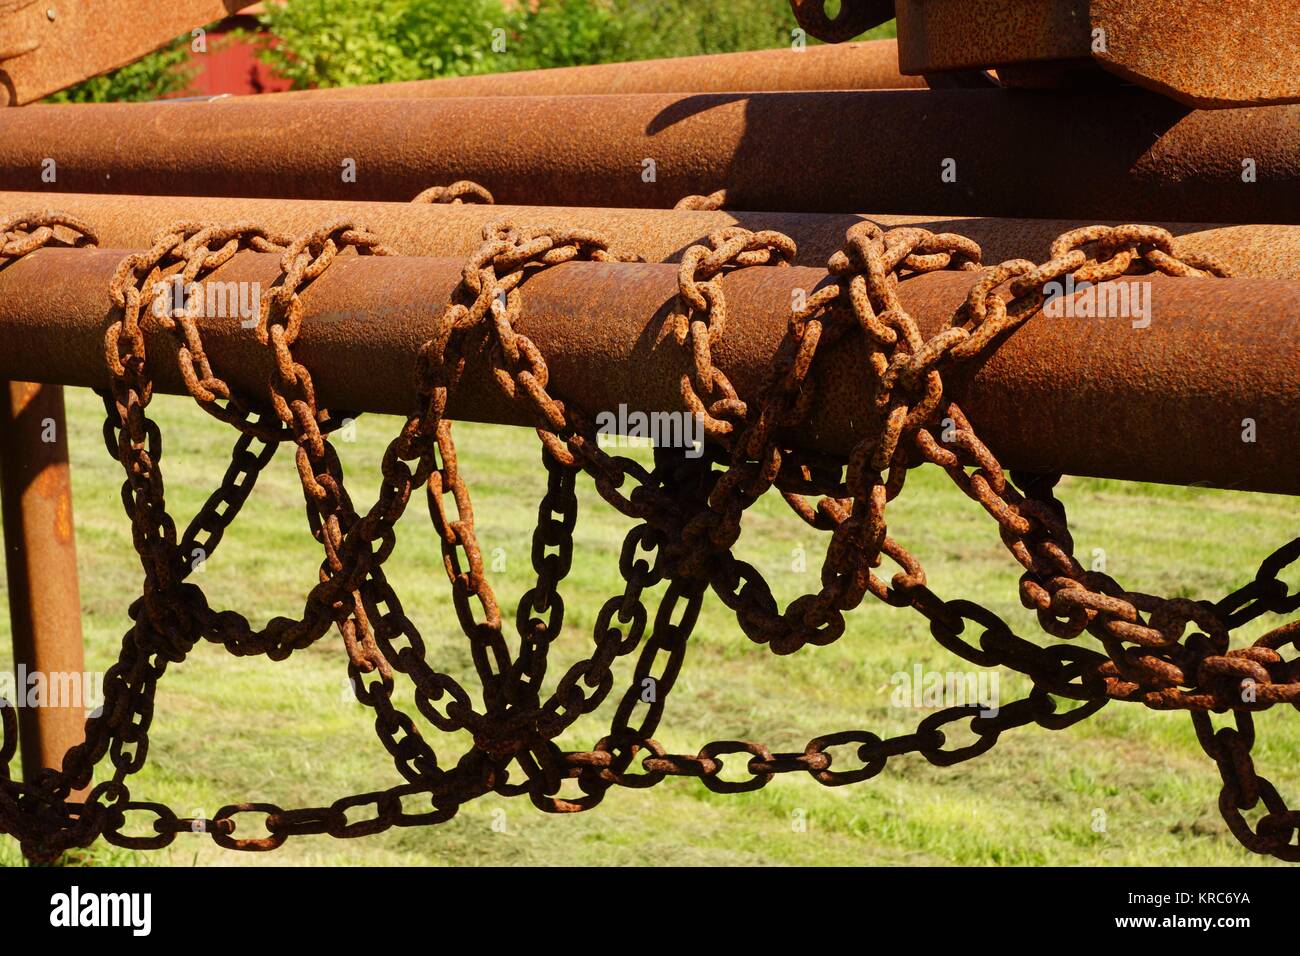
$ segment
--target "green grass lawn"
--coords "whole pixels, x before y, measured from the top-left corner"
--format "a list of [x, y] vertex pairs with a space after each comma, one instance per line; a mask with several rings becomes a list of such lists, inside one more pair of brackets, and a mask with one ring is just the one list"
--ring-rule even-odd
[[[161, 854], [129, 853], [100, 843], [78, 859], [96, 864], [871, 864], [1262, 865], [1229, 835], [1217, 812], [1218, 774], [1197, 746], [1188, 717], [1116, 703], [1064, 732], [1022, 727], [978, 760], [941, 770], [915, 755], [891, 760], [885, 773], [861, 785], [825, 790], [806, 775], [784, 775], [756, 794], [714, 795], [695, 780], [669, 779], [653, 790], [615, 790], [592, 812], [561, 816], [539, 813], [526, 801], [491, 796], [464, 807], [451, 823], [348, 841], [296, 837], [273, 855], [227, 853], [202, 836], [183, 837]], [[227, 802], [266, 801], [289, 807], [326, 804], [337, 797], [401, 782], [371, 728], [371, 714], [348, 694], [342, 642], [333, 633], [285, 662], [236, 658], [208, 643], [170, 671], [160, 687], [147, 767], [131, 781], [134, 799], [165, 802], [183, 814], [211, 814]], [[864, 728], [885, 735], [908, 731], [929, 711], [891, 706], [891, 675], [912, 670], [965, 671], [972, 667], [936, 645], [919, 615], [867, 600], [837, 643], [781, 658], [745, 639], [727, 608], [709, 598], [657, 737], [673, 752], [692, 752], [709, 739], [751, 738], [788, 751], [831, 729]], [[1290, 498], [1066, 478], [1059, 492], [1069, 507], [1081, 556], [1104, 547], [1109, 571], [1133, 590], [1216, 599], [1252, 577], [1261, 558], [1296, 534], [1298, 509]], [[68, 400], [87, 667], [102, 670], [114, 659], [141, 576], [118, 495], [123, 473], [101, 445], [99, 400], [85, 390], [68, 390]], [[214, 605], [238, 607], [257, 624], [276, 614], [297, 615], [321, 557], [308, 532], [292, 456], [282, 451], [199, 580]], [[1029, 637], [1037, 628], [1016, 597], [1017, 567], [999, 542], [992, 519], [926, 466], [891, 507], [891, 532], [921, 559], [938, 594], [980, 601]], [[468, 425], [457, 427], [463, 468], [472, 486], [483, 553], [502, 548], [507, 568], [492, 577], [508, 623], [529, 580], [529, 536], [544, 483], [536, 437], [527, 430]], [[477, 690], [423, 503], [416, 498], [399, 526], [399, 545], [387, 571], [428, 645], [432, 662]], [[615, 559], [627, 521], [606, 507], [583, 477], [574, 569], [566, 584], [566, 630], [552, 650], [550, 680], [585, 653], [599, 605], [622, 590]], [[234, 434], [183, 399], [161, 397], [152, 408], [164, 431], [168, 503], [182, 525], [217, 481]], [[773, 497], [749, 513], [740, 553], [768, 575], [779, 598], [814, 588], [823, 542]], [[1300, 799], [1300, 722], [1292, 709], [1259, 715], [1258, 766], [1295, 805]], [[367, 415], [356, 422], [356, 442], [339, 444], [358, 506], [373, 499], [381, 450], [398, 426], [396, 419]], [[589, 748], [607, 727], [618, 693], [559, 740], [567, 748]], [[431, 732], [445, 764], [455, 761], [466, 741]], [[1004, 704], [1028, 689], [1018, 674], [999, 673]], [[6, 615], [0, 621], [0, 667], [11, 668]], [[14, 841], [0, 837], [0, 863], [21, 862]], [[792, 552], [807, 550], [807, 572], [792, 571]], [[1263, 618], [1237, 639], [1253, 637], [1271, 623]], [[626, 682], [632, 662], [624, 658], [616, 674]]]

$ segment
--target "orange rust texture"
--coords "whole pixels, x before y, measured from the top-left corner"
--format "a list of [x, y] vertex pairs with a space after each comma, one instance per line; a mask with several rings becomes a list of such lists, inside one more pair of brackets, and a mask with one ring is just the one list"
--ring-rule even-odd
[[897, 3], [900, 71], [910, 74], [995, 67], [1015, 63], [1070, 59], [1089, 56], [1090, 38], [1087, 0], [1040, 0], [1028, 3], [1023, 0], [901, 0]]
[[1198, 109], [1300, 101], [1300, 4], [1293, 0], [1237, 0], [1227, 8], [1220, 0], [1180, 0], [1176, 16], [1171, 16], [1168, 4], [1131, 0], [1090, 0], [1091, 28], [1105, 30], [1106, 48], [1093, 54], [1104, 69]]
[[[688, 247], [725, 228], [737, 225], [754, 231], [774, 230], [789, 236], [798, 244], [795, 265], [823, 266], [843, 244], [846, 230], [860, 221], [872, 221], [884, 229], [913, 225], [936, 232], [957, 232], [980, 243], [987, 263], [1013, 258], [1042, 259], [1057, 235], [1097, 220], [898, 215], [873, 212], [834, 214], [787, 212], [622, 209], [603, 207], [444, 205], [376, 202], [72, 193], [57, 196], [58, 209], [94, 224], [104, 247], [146, 248], [158, 231], [179, 220], [230, 221], [251, 220], [277, 231], [297, 235], [328, 221], [349, 218], [373, 230], [392, 251], [408, 256], [467, 257], [479, 247], [484, 225], [505, 218], [522, 227], [588, 228], [609, 239], [612, 249], [654, 261], [678, 261]], [[1176, 237], [1179, 252], [1215, 255], [1241, 277], [1300, 279], [1300, 225], [1233, 225], [1155, 220]], [[0, 194], [0, 216], [48, 206], [52, 197], [42, 192], [4, 192]]]
[[144, 3], [139, 0], [59, 0], [55, 2], [19, 2], [0, 5], [0, 106], [28, 104], [77, 82], [131, 62], [194, 29], [223, 18], [251, 4], [243, 0], [168, 0], [164, 3]]
[[[676, 94], [350, 101], [273, 101], [241, 96], [204, 103], [83, 104], [0, 111], [0, 182], [35, 191], [408, 201], [427, 187], [469, 178], [488, 188], [500, 203], [527, 205], [669, 208], [685, 195], [709, 193], [725, 182], [731, 207], [749, 210], [1188, 221], [1231, 223], [1296, 222], [1300, 211], [1300, 104], [1191, 112], [1156, 93], [1127, 88], [1043, 96], [998, 89]], [[57, 160], [57, 182], [40, 179], [45, 157]], [[1256, 181], [1242, 181], [1243, 156], [1255, 161]], [[956, 181], [943, 181], [945, 160], [955, 161]], [[827, 135], [833, 131], [878, 131], [872, 135]], [[356, 177], [343, 178], [348, 159], [355, 163]], [[905, 130], [907, 135], [877, 135], [882, 130]]]
[[291, 91], [260, 95], [258, 100], [413, 99], [600, 94], [727, 92], [735, 91], [858, 90], [925, 87], [921, 78], [902, 75], [898, 69], [898, 47], [893, 39], [806, 47], [798, 51], [788, 48], [642, 61], [637, 61], [347, 87]]
[[[1290, 438], [1300, 407], [1300, 304], [1290, 279], [1173, 279], [1150, 277], [1152, 328], [1137, 329], [1124, 319], [1034, 317], [1010, 336], [964, 380], [953, 378], [953, 396], [979, 425], [989, 447], [1007, 468], [1300, 494], [1300, 450]], [[690, 357], [682, 349], [656, 346], [655, 335], [676, 295], [678, 268], [670, 263], [571, 263], [530, 276], [518, 329], [546, 355], [554, 393], [592, 412], [627, 405], [630, 411], [681, 410], [680, 377]], [[322, 403], [335, 407], [402, 414], [411, 411], [418, 354], [463, 271], [464, 258], [347, 256], [303, 294], [304, 319], [295, 354], [312, 370]], [[17, 349], [0, 353], [0, 376], [22, 367], [69, 385], [104, 383], [103, 330], [108, 316], [107, 283], [124, 254], [122, 249], [41, 249], [0, 273], [0, 336], [14, 341]], [[743, 398], [757, 394], [781, 339], [794, 289], [811, 289], [827, 280], [826, 269], [751, 267], [726, 276], [727, 330], [712, 357]], [[852, 447], [862, 423], [842, 413], [868, 401], [862, 349], [850, 343], [830, 354], [808, 425], [789, 438], [797, 445], [842, 454]], [[273, 358], [236, 317], [203, 319], [204, 349], [234, 391], [263, 396]], [[969, 273], [936, 273], [907, 279], [899, 291], [904, 306], [929, 336], [947, 324], [973, 282]], [[448, 410], [461, 419], [529, 425], [527, 410], [503, 397], [491, 374], [472, 362]], [[174, 337], [146, 316], [144, 326], [151, 371], [159, 391], [184, 393]], [[272, 283], [280, 273], [277, 255], [243, 253], [213, 273], [216, 280]], [[1239, 424], [1249, 416], [1271, 440], [1242, 444]]]
[[[15, 381], [0, 387], [0, 498], [2, 502], [6, 572], [8, 581], [15, 667], [45, 674], [83, 674], [84, 662], [70, 481], [62, 387]], [[67, 749], [84, 739], [85, 701], [68, 706], [18, 707], [24, 776], [29, 780], [43, 767], [58, 767]]]
[[1217, 0], [1084, 0], [897, 0], [899, 70], [912, 75], [995, 68], [1005, 85], [1024, 85], [1054, 75], [1034, 68], [1045, 63], [1061, 66], [1049, 87], [1069, 76], [1071, 81], [1100, 86], [1116, 83], [1115, 76], [1199, 110], [1300, 102], [1300, 76], [1294, 66], [1300, 54], [1300, 5], [1293, 0], [1238, 0], [1228, 7]]

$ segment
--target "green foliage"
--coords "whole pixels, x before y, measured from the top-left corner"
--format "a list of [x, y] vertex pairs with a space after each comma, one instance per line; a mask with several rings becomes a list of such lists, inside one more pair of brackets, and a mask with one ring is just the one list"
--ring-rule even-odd
[[737, 0], [724, 6], [700, 3], [696, 0], [543, 0], [535, 11], [524, 12], [517, 20], [519, 38], [515, 48], [516, 68], [532, 68], [634, 60], [769, 48], [789, 44], [795, 23], [787, 0]]
[[160, 99], [183, 90], [188, 86], [196, 69], [187, 63], [191, 35], [185, 34], [162, 49], [106, 74], [90, 78], [65, 90], [53, 94], [45, 101], [53, 103], [110, 102], [136, 102]]
[[[686, 56], [783, 47], [791, 44], [796, 23], [788, 0], [730, 0], [725, 4], [702, 3], [697, 0], [541, 0], [536, 10], [523, 12], [517, 23], [520, 34], [515, 50], [517, 69]], [[895, 36], [895, 25], [892, 21], [865, 34], [863, 39]]]
[[[795, 22], [787, 0], [731, 0], [726, 5], [687, 0], [552, 0], [505, 2], [501, 0], [293, 0], [268, 6], [260, 20], [276, 40], [258, 52], [260, 57], [296, 88], [360, 85], [437, 77], [773, 48], [790, 44]], [[187, 60], [189, 36], [182, 36], [167, 47], [136, 62], [48, 97], [50, 102], [137, 101], [159, 99], [186, 89], [196, 69]], [[869, 37], [894, 36], [893, 22], [871, 31]]]
[[[286, 5], [270, 7], [262, 20], [279, 41], [262, 55], [269, 64], [296, 87], [358, 85], [422, 78], [783, 47], [791, 42], [795, 22], [787, 0], [734, 0], [724, 5], [688, 0], [542, 0], [534, 5], [522, 0], [508, 7], [500, 0], [390, 0], [377, 4], [363, 0], [291, 0]], [[895, 35], [892, 22], [868, 34], [873, 37]]]
[[295, 87], [355, 85], [487, 72], [497, 67], [491, 47], [494, 29], [507, 29], [509, 20], [499, 0], [389, 0], [380, 4], [369, 0], [295, 0], [282, 6], [269, 5], [261, 20], [279, 42], [263, 52], [263, 58], [282, 76], [292, 81]]
[[510, 61], [509, 69], [527, 69], [579, 65], [625, 59], [621, 54], [626, 40], [617, 8], [626, 5], [615, 0], [546, 0], [534, 10], [526, 10], [513, 17], [514, 39], [509, 49]]

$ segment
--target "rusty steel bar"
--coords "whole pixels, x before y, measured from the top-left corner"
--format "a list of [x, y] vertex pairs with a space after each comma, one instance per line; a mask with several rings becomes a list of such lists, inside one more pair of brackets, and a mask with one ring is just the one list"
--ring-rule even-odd
[[[85, 705], [84, 660], [63, 389], [57, 385], [10, 381], [0, 386], [0, 489], [15, 676], [39, 675], [45, 689], [41, 697], [17, 701], [24, 779], [34, 781], [42, 768], [60, 768], [64, 753], [84, 739]], [[20, 697], [39, 685], [18, 678], [15, 689]]]
[[887, 213], [1232, 222], [1300, 222], [1300, 105], [1192, 112], [1141, 89], [1046, 96], [996, 90], [961, 90], [530, 97], [348, 102], [265, 102], [251, 96], [210, 102], [53, 106], [0, 112], [0, 183], [34, 191], [283, 197], [404, 201], [427, 187], [467, 177], [484, 184], [504, 203], [667, 208], [686, 194], [707, 193], [725, 184], [734, 208], [816, 212], [870, 211]]
[[85, 79], [130, 62], [182, 35], [253, 5], [249, 0], [170, 0], [161, 4], [124, 0], [10, 0], [0, 8], [0, 106], [26, 104]]
[[[1010, 468], [1300, 494], [1300, 449], [1292, 431], [1300, 408], [1300, 302], [1293, 279], [1173, 279], [1151, 277], [1150, 326], [1136, 329], [1128, 319], [1035, 318], [1011, 335], [984, 361], [950, 377], [949, 386], [995, 454]], [[548, 358], [553, 392], [589, 411], [681, 409], [679, 383], [691, 360], [687, 350], [658, 334], [677, 290], [677, 268], [670, 264], [568, 263], [530, 277], [518, 330], [532, 338]], [[312, 371], [321, 400], [339, 407], [384, 412], [411, 411], [417, 354], [461, 275], [463, 259], [348, 256], [303, 294], [304, 324], [295, 352]], [[110, 318], [106, 289], [123, 251], [45, 248], [0, 271], [0, 338], [12, 345], [0, 354], [0, 375], [24, 374], [70, 385], [105, 386], [103, 334]], [[825, 270], [797, 267], [741, 269], [722, 280], [728, 301], [728, 332], [713, 350], [714, 362], [746, 397], [758, 390], [785, 329], [795, 288], [810, 289], [827, 278]], [[790, 439], [807, 447], [844, 453], [867, 422], [850, 411], [865, 406], [870, 385], [864, 351], [853, 341], [828, 353], [810, 423]], [[245, 394], [264, 395], [273, 356], [236, 317], [202, 319], [206, 351], [219, 373]], [[903, 281], [901, 299], [928, 335], [944, 326], [974, 279], [969, 273], [934, 273]], [[482, 362], [470, 367], [450, 409], [453, 417], [526, 425], [521, 409], [505, 400]], [[152, 373], [162, 391], [181, 392], [175, 341], [149, 318], [145, 321]], [[278, 256], [243, 253], [212, 275], [213, 281], [270, 284], [278, 278]], [[1242, 441], [1247, 418], [1255, 441]]]
[[1295, 67], [1300, 55], [1300, 6], [1292, 0], [1239, 0], [1228, 10], [1220, 0], [1181, 0], [1174, 9], [1164, 0], [937, 0], [897, 0], [899, 68], [913, 75], [996, 67], [1002, 82], [1015, 85], [1065, 79], [1097, 85], [1115, 82], [1118, 77], [1200, 109], [1300, 101], [1300, 78]]
[[[858, 214], [620, 209], [585, 207], [446, 205], [342, 201], [78, 194], [51, 195], [32, 192], [0, 192], [0, 217], [53, 206], [92, 224], [104, 246], [147, 246], [156, 232], [179, 220], [194, 219], [215, 222], [250, 220], [288, 234], [298, 234], [330, 221], [347, 218], [373, 229], [392, 250], [405, 256], [466, 257], [480, 245], [483, 225], [504, 218], [526, 227], [590, 228], [610, 240], [612, 248], [653, 261], [676, 261], [688, 246], [716, 231], [736, 224], [752, 230], [778, 230], [798, 243], [797, 265], [821, 266], [843, 245], [845, 232], [852, 224], [869, 219], [884, 228], [919, 226], [937, 232], [957, 232], [979, 242], [988, 264], [1012, 258], [1042, 258], [1058, 235], [1095, 220], [1006, 219]], [[1154, 222], [1177, 236], [1179, 251], [1215, 255], [1242, 277], [1300, 278], [1300, 226]]]
[[894, 39], [861, 42], [602, 64], [347, 87], [279, 92], [258, 97], [272, 100], [381, 99], [573, 95], [580, 94], [685, 93], [745, 91], [863, 90], [925, 87], [922, 78], [902, 75], [898, 69], [898, 49]]

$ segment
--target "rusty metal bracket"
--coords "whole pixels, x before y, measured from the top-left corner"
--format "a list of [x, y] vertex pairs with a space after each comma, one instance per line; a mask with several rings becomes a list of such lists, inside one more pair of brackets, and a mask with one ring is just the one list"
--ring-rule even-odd
[[811, 35], [828, 42], [841, 43], [897, 15], [900, 73], [925, 77], [932, 86], [981, 85], [983, 70], [996, 69], [1004, 86], [1036, 88], [1102, 87], [1128, 81], [1197, 109], [1300, 102], [1300, 77], [1293, 66], [1300, 57], [1300, 5], [1291, 0], [1242, 0], [1227, 7], [1218, 0], [1186, 0], [1174, 6], [1161, 0], [868, 0], [842, 0], [837, 16], [826, 15], [825, 0], [790, 0], [798, 23]]
[[247, 0], [170, 0], [160, 5], [133, 0], [0, 0], [0, 106], [22, 105], [132, 61], [166, 44], [177, 36], [230, 15], [253, 4]]
[[1300, 5], [1291, 0], [1243, 0], [1228, 7], [1215, 0], [1185, 0], [1177, 5], [1147, 0], [897, 0], [900, 72], [910, 75], [929, 75], [995, 68], [1003, 85], [1041, 88], [1103, 86], [1126, 80], [1198, 109], [1300, 102], [1300, 77], [1293, 66], [1300, 57]]
[[833, 16], [826, 14], [826, 0], [791, 0], [792, 9], [799, 26], [815, 38], [831, 43], [845, 42], [894, 17], [894, 0], [841, 0], [838, 12]]

